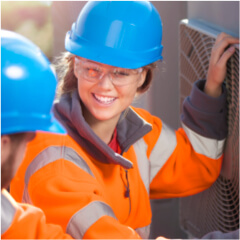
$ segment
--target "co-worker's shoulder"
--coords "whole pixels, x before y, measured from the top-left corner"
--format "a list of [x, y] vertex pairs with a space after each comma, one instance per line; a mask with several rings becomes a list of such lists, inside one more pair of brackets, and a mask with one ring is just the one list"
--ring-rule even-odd
[[32, 157], [34, 157], [34, 155], [38, 155], [39, 153], [40, 152], [47, 148], [52, 147], [61, 148], [66, 147], [77, 148], [81, 148], [77, 142], [67, 134], [54, 134], [46, 132], [40, 132], [40, 131], [36, 133], [36, 137], [28, 144], [27, 151], [27, 155], [28, 155], [30, 151]]

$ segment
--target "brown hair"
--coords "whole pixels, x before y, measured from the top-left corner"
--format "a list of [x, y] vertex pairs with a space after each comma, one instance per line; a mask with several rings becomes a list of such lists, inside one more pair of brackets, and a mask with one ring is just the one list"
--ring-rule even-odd
[[[64, 52], [61, 56], [55, 59], [54, 63], [59, 80], [59, 81], [57, 89], [57, 95], [58, 99], [62, 95], [66, 93], [70, 93], [71, 94], [76, 88], [77, 90], [77, 79], [75, 75], [74, 74], [74, 62], [73, 58], [76, 56], [68, 52]], [[145, 81], [142, 86], [138, 88], [137, 93], [140, 94], [146, 92], [149, 88], [151, 84], [153, 77], [153, 70], [157, 67], [156, 62], [150, 64], [143, 67], [145, 69], [147, 69], [147, 72]]]
[[9, 136], [12, 142], [16, 143], [14, 144], [19, 144], [25, 137], [26, 136], [26, 132], [19, 132], [21, 133], [17, 133], [9, 134]]

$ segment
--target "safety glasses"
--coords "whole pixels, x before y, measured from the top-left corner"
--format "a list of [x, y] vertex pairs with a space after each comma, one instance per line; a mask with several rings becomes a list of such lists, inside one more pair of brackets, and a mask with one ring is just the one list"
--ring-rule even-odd
[[132, 83], [137, 81], [139, 79], [139, 75], [143, 70], [143, 68], [133, 69], [120, 68], [116, 67], [108, 66], [106, 67], [95, 62], [84, 59], [80, 59], [79, 57], [75, 57], [75, 70], [79, 75], [81, 77], [85, 79], [90, 82], [97, 82], [107, 75], [111, 81], [115, 86], [121, 86], [128, 85]]

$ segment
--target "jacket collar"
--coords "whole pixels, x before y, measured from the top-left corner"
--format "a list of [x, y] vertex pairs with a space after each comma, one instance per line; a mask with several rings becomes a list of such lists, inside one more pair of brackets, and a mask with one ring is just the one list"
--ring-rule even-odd
[[[104, 163], [108, 163], [119, 164], [125, 168], [131, 168], [132, 164], [129, 160], [116, 153], [97, 136], [90, 127], [85, 120], [83, 116], [81, 107], [80, 100], [77, 90], [75, 90], [71, 95], [67, 94], [63, 95], [60, 99], [55, 101], [53, 108], [54, 115], [62, 124], [66, 128], [69, 135], [91, 155], [94, 159]], [[122, 153], [128, 150], [131, 145], [146, 134], [152, 129], [151, 125], [139, 116], [132, 108], [128, 108], [126, 114], [122, 113], [122, 114], [117, 126], [118, 136], [118, 140]]]

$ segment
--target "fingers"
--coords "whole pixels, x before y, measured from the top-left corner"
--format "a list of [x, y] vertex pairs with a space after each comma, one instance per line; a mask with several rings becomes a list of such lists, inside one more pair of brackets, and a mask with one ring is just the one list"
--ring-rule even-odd
[[[212, 49], [211, 59], [213, 64], [215, 64], [220, 60], [223, 61], [227, 59], [234, 53], [234, 51], [232, 47], [228, 48], [229, 49], [225, 52], [226, 49], [229, 45], [234, 44], [239, 44], [239, 39], [237, 38], [235, 38], [225, 33], [220, 33], [222, 34], [219, 34], [214, 45]], [[221, 58], [221, 56], [223, 56], [223, 60]]]
[[212, 49], [207, 77], [207, 81], [205, 85], [204, 91], [209, 95], [213, 97], [217, 97], [220, 96], [222, 90], [221, 86], [224, 79], [226, 75], [226, 66], [228, 59], [232, 56], [235, 51], [235, 47], [234, 44], [239, 44], [239, 39], [233, 37], [225, 33], [221, 33], [217, 38], [215, 43]]
[[219, 66], [221, 66], [225, 65], [229, 58], [233, 55], [235, 51], [235, 47], [233, 45], [231, 46], [225, 51], [224, 52], [218, 62]]
[[225, 33], [226, 32], [221, 32], [217, 37], [215, 43], [216, 44], [217, 44], [221, 41], [222, 41], [223, 38], [229, 36], [231, 36]]
[[235, 42], [236, 40], [236, 43], [239, 43], [239, 39], [228, 34], [224, 32], [221, 32], [217, 37], [215, 43], [216, 44], [217, 44], [226, 38], [229, 38], [231, 41], [231, 39]]

